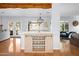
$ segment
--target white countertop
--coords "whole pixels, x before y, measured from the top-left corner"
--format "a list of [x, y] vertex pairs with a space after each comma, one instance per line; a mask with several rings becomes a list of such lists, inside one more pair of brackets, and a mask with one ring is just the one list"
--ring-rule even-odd
[[28, 36], [52, 36], [52, 33], [50, 32], [25, 32], [24, 34]]

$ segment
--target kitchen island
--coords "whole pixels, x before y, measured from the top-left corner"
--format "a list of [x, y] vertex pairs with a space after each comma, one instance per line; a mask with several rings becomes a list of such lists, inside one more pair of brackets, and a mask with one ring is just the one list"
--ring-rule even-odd
[[36, 52], [34, 53], [38, 52], [40, 53], [47, 52], [53, 52], [53, 47], [52, 49], [53, 44], [52, 41], [53, 43], [52, 34], [53, 33], [47, 32], [26, 32], [28, 33], [24, 33], [24, 37], [25, 35], [24, 40], [24, 44], [23, 42], [24, 48], [24, 52]]

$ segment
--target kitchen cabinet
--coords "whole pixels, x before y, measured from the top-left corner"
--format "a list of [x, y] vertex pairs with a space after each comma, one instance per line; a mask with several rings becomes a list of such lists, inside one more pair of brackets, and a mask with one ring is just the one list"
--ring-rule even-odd
[[52, 45], [53, 47], [52, 43], [53, 41], [52, 37], [53, 37], [51, 33], [26, 33], [25, 36], [25, 45], [24, 52], [41, 52], [39, 53], [48, 52], [52, 52], [50, 51], [54, 52], [53, 51]]

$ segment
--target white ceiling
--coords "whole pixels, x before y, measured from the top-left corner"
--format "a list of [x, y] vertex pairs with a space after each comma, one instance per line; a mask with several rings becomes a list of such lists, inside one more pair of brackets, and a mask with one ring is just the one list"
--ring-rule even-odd
[[34, 9], [36, 8], [32, 9], [24, 9], [16, 8], [14, 9], [10, 8], [12, 9], [9, 8], [5, 9], [0, 9], [0, 15], [3, 16], [39, 16], [41, 12], [41, 17], [42, 15], [45, 16], [50, 16], [51, 14], [51, 9]]
[[61, 16], [78, 16], [79, 14], [79, 3], [61, 3], [60, 9], [61, 11]]

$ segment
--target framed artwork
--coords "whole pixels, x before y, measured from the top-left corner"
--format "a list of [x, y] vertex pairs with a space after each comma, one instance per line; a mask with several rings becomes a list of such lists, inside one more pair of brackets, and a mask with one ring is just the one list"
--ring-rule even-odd
[[74, 26], [77, 26], [78, 24], [78, 20], [77, 22], [76, 20], [72, 22], [73, 27]]

